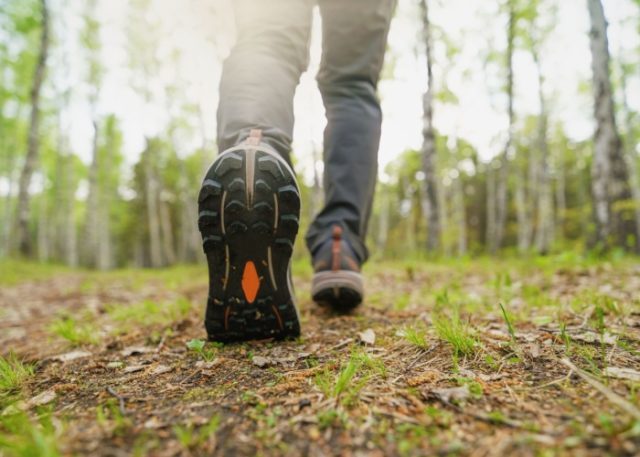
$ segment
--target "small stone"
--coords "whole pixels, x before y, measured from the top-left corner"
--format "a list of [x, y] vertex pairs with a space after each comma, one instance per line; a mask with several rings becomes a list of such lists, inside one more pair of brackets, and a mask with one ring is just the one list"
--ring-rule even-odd
[[27, 408], [44, 405], [49, 403], [53, 401], [58, 396], [54, 390], [47, 390], [32, 398], [27, 402]]
[[271, 363], [270, 360], [264, 357], [258, 356], [254, 356], [252, 359], [253, 364], [259, 367], [260, 368], [264, 368], [266, 367]]
[[306, 407], [311, 406], [311, 400], [307, 398], [304, 398], [300, 400], [298, 404], [299, 408], [300, 411]]

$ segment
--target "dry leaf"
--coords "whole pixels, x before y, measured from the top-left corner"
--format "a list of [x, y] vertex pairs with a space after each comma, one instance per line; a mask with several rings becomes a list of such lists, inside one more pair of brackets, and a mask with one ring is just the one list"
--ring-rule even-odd
[[452, 401], [460, 401], [469, 398], [470, 392], [468, 387], [465, 383], [465, 385], [458, 387], [437, 389], [433, 389], [429, 392], [433, 395], [440, 400], [445, 403], [449, 403]]
[[570, 335], [571, 339], [588, 343], [596, 343], [603, 342], [608, 345], [612, 345], [616, 344], [617, 338], [616, 336], [609, 333], [605, 333], [601, 338], [600, 334], [593, 332], [585, 332], [580, 334], [574, 335]]
[[253, 364], [261, 368], [264, 368], [271, 364], [271, 360], [267, 358], [259, 356], [254, 356], [252, 359]]
[[364, 331], [358, 333], [358, 337], [360, 341], [361, 342], [367, 345], [373, 345], [375, 344], [376, 336], [374, 331], [370, 328], [369, 328]]
[[47, 404], [53, 401], [57, 396], [55, 390], [47, 390], [32, 398], [26, 404], [27, 408], [30, 408]]
[[159, 365], [150, 371], [150, 374], [155, 375], [159, 375], [170, 372], [174, 368], [164, 365]]
[[131, 366], [125, 367], [123, 370], [124, 373], [131, 373], [140, 371], [144, 370], [145, 367], [142, 365], [133, 365]]
[[57, 360], [64, 362], [70, 361], [82, 358], [91, 357], [92, 353], [85, 351], [77, 350], [79, 351], [73, 351], [63, 354], [52, 357], [52, 359]]

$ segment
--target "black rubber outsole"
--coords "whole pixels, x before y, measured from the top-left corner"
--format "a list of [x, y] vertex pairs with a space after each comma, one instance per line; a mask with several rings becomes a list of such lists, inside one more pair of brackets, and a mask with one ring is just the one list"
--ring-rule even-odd
[[293, 247], [299, 226], [300, 194], [294, 175], [285, 161], [264, 146], [241, 145], [220, 155], [208, 170], [198, 198], [199, 208], [198, 224], [209, 269], [209, 290], [205, 318], [205, 326], [210, 340], [224, 342], [271, 338], [279, 339], [300, 336], [300, 326], [288, 273]]
[[320, 290], [312, 296], [313, 301], [321, 306], [330, 308], [337, 313], [350, 313], [362, 303], [363, 297], [358, 291], [347, 287], [339, 287], [337, 288], [328, 288]]

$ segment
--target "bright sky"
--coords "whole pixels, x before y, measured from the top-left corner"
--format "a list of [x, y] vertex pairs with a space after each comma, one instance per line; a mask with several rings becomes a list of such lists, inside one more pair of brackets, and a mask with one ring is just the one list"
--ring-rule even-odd
[[[123, 31], [128, 13], [128, 0], [101, 1], [99, 14], [103, 21], [103, 59], [108, 70], [104, 83], [99, 109], [101, 113], [115, 113], [121, 120], [125, 136], [124, 148], [129, 164], [134, 161], [144, 146], [144, 137], [165, 131], [170, 104], [162, 94], [161, 87], [174, 81], [186, 99], [200, 106], [206, 137], [211, 144], [215, 137], [215, 114], [221, 60], [229, 51], [233, 38], [228, 28], [232, 21], [228, 0], [152, 0], [148, 18], [159, 24], [162, 38], [158, 42], [157, 55], [163, 64], [151, 85], [156, 93], [154, 106], [146, 106], [131, 87], [127, 50], [127, 38]], [[491, 45], [501, 51], [505, 45], [505, 18], [495, 12], [497, 2], [470, 2], [466, 0], [432, 1], [432, 22], [462, 49], [454, 62], [447, 62], [441, 41], [435, 43], [435, 85], [440, 86], [444, 78], [459, 100], [458, 106], [437, 104], [435, 108], [435, 124], [439, 131], [464, 138], [476, 146], [485, 160], [497, 153], [502, 147], [506, 124], [505, 101], [501, 96], [489, 96], [502, 82], [495, 77], [495, 71], [484, 71], [481, 57]], [[381, 169], [407, 148], [419, 148], [421, 144], [422, 94], [426, 85], [426, 68], [419, 41], [419, 26], [417, 0], [399, 0], [399, 7], [390, 32], [387, 60], [394, 61], [393, 78], [381, 81], [379, 89], [384, 115], [383, 130], [379, 157]], [[591, 79], [586, 0], [559, 1], [558, 25], [547, 41], [542, 54], [542, 63], [547, 80], [546, 92], [553, 119], [563, 121], [572, 139], [583, 140], [593, 134], [590, 93], [580, 88]], [[310, 68], [302, 77], [295, 99], [296, 125], [294, 135], [294, 150], [298, 163], [308, 177], [311, 168], [311, 151], [313, 147], [320, 149], [325, 120], [321, 101], [314, 78], [320, 58], [319, 17], [316, 17], [312, 38]], [[90, 156], [92, 130], [82, 83], [82, 52], [72, 43], [74, 30], [81, 25], [71, 14], [62, 18], [68, 34], [69, 72], [65, 80], [75, 87], [70, 116], [66, 120], [70, 126], [72, 147], [87, 163]], [[638, 18], [638, 10], [629, 0], [605, 0], [605, 10], [610, 26], [610, 51], [638, 60], [633, 50], [640, 46], [636, 24], [626, 18]], [[530, 55], [519, 51], [514, 57], [516, 102], [516, 115], [520, 117], [538, 110], [536, 73]], [[179, 139], [179, 153], [184, 154], [203, 142], [198, 117], [191, 116], [192, 131], [183, 133]], [[629, 88], [631, 108], [640, 111], [640, 79], [634, 77]], [[174, 47], [181, 51], [179, 62], [175, 65], [169, 57]], [[73, 0], [79, 12], [83, 2]]]

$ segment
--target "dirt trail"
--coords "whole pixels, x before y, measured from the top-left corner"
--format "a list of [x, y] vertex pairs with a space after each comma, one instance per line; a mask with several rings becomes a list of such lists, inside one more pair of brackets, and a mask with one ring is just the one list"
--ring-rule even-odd
[[[204, 338], [200, 315], [206, 292], [205, 271], [165, 272], [157, 279], [150, 273], [68, 273], [0, 288], [0, 347], [36, 363], [35, 375], [25, 384], [18, 407], [34, 419], [48, 409], [55, 419], [50, 435], [62, 454], [125, 455], [343, 455], [536, 455], [546, 449], [562, 455], [640, 454], [640, 419], [614, 406], [610, 394], [634, 408], [640, 408], [638, 390], [640, 377], [640, 272], [633, 264], [580, 266], [574, 268], [502, 263], [495, 270], [480, 262], [428, 266], [372, 266], [368, 274], [368, 302], [351, 316], [335, 316], [309, 302], [309, 277], [296, 277], [304, 335], [298, 341], [249, 343], [218, 347], [207, 343], [201, 355], [187, 346], [188, 341]], [[605, 388], [599, 391], [560, 361], [565, 357]], [[0, 430], [17, 443], [23, 438], [0, 419]], [[499, 305], [505, 307], [508, 323]]]

